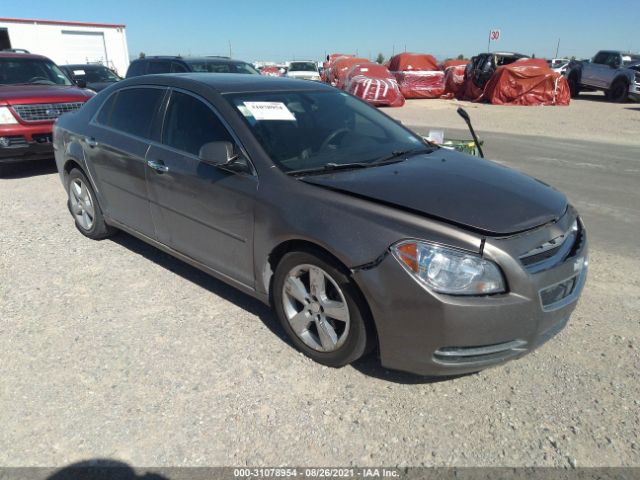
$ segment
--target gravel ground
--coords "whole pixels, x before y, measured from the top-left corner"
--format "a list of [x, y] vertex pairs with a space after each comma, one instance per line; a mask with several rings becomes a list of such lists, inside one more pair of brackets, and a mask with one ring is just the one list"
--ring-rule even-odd
[[[515, 362], [477, 374], [441, 381], [384, 370], [373, 356], [343, 369], [330, 369], [314, 363], [292, 349], [270, 311], [260, 303], [125, 234], [97, 243], [78, 234], [65, 207], [65, 193], [52, 167], [42, 164], [22, 169], [0, 181], [0, 455], [0, 466], [62, 466], [87, 458], [111, 458], [139, 466], [296, 465], [563, 466], [640, 466], [639, 414], [640, 328], [640, 261], [635, 251], [614, 253], [592, 242], [590, 277], [580, 303], [567, 328], [539, 350]], [[409, 123], [418, 118], [417, 110], [430, 111], [432, 126], [448, 126], [451, 112], [428, 102], [392, 112]], [[480, 106], [485, 119], [495, 116], [492, 107]], [[529, 110], [513, 108], [514, 123]], [[530, 110], [553, 117], [558, 113], [548, 108]], [[547, 120], [549, 136], [556, 136], [554, 120]], [[631, 103], [616, 109], [638, 108]]]

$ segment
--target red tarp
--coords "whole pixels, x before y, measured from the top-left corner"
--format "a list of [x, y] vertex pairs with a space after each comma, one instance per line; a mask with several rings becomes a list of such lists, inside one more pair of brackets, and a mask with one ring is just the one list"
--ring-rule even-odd
[[444, 92], [444, 73], [440, 71], [436, 60], [432, 55], [424, 54], [402, 53], [391, 58], [389, 69], [393, 74], [398, 82], [401, 92], [405, 98], [439, 98]]
[[393, 72], [400, 71], [423, 70], [430, 71], [435, 70], [439, 70], [437, 60], [432, 55], [426, 54], [402, 53], [392, 57], [390, 60], [389, 70]]
[[551, 70], [544, 59], [527, 59], [518, 61], [508, 65], [498, 67], [485, 86], [483, 98], [493, 104], [526, 105], [570, 105], [570, 94], [567, 81], [562, 75]]
[[[455, 60], [446, 62], [442, 65], [444, 68], [444, 77], [445, 89], [444, 96], [450, 99], [456, 97], [463, 87], [464, 81], [464, 74], [467, 64], [462, 61]], [[457, 62], [452, 65], [453, 62]]]
[[354, 65], [364, 63], [369, 63], [369, 60], [364, 58], [350, 57], [343, 57], [335, 60], [331, 67], [327, 77], [327, 81], [338, 88], [342, 89], [347, 75], [349, 71]]
[[466, 59], [459, 60], [457, 59], [451, 59], [453, 60], [448, 60], [444, 62], [440, 65], [440, 69], [444, 71], [446, 71], [447, 68], [452, 67], [466, 66], [470, 61]]
[[330, 83], [329, 78], [330, 71], [332, 66], [337, 59], [343, 57], [354, 57], [354, 55], [350, 54], [335, 53], [328, 55], [327, 61], [323, 62], [323, 71], [321, 76], [321, 80], [325, 82]]
[[260, 70], [260, 74], [264, 76], [271, 76], [280, 77], [283, 75], [281, 72], [279, 67], [271, 66], [266, 66], [268, 67], [264, 67]]
[[396, 79], [391, 74], [385, 66], [375, 63], [364, 63], [353, 66], [349, 71], [346, 78], [344, 89], [350, 93], [361, 98], [374, 106], [381, 106], [400, 107], [404, 105], [405, 100], [399, 89]]

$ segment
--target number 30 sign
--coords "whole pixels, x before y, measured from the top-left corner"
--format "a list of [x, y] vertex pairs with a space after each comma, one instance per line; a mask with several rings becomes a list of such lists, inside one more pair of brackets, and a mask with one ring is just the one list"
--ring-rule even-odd
[[491, 30], [490, 33], [490, 41], [495, 41], [499, 40], [500, 36], [500, 30], [498, 29], [494, 30]]

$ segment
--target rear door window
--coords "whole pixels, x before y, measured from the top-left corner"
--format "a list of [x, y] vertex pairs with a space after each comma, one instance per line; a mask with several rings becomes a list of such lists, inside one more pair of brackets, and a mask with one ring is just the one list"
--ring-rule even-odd
[[128, 134], [150, 139], [153, 120], [160, 104], [165, 90], [158, 88], [141, 87], [120, 90], [106, 101], [96, 118], [96, 122]]
[[130, 64], [130, 65], [126, 75], [128, 77], [138, 76], [143, 75], [145, 74], [145, 70], [146, 62], [140, 61], [135, 61]]
[[593, 62], [595, 64], [606, 64], [607, 61], [610, 55], [606, 52], [600, 52], [594, 57]]
[[147, 74], [152, 74], [169, 73], [171, 70], [171, 63], [168, 61], [151, 61], [148, 70]]
[[193, 155], [198, 156], [202, 146], [207, 143], [217, 141], [224, 141], [233, 142], [232, 137], [218, 117], [208, 105], [191, 95], [180, 92], [173, 91], [165, 117], [162, 134], [162, 143], [176, 149]]
[[171, 65], [171, 73], [183, 73], [188, 72], [187, 68], [182, 64], [177, 62], [172, 62]]

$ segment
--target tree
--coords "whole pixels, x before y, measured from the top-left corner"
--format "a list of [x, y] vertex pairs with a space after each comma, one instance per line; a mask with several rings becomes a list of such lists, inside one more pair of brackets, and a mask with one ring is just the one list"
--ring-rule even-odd
[[464, 60], [464, 56], [463, 54], [459, 54], [457, 57], [457, 60]]
[[143, 59], [147, 56], [146, 55], [144, 52], [140, 52], [139, 54], [139, 58], [142, 59]]
[[384, 55], [382, 53], [378, 53], [376, 60], [377, 63], [379, 64], [383, 64], [385, 59]]

